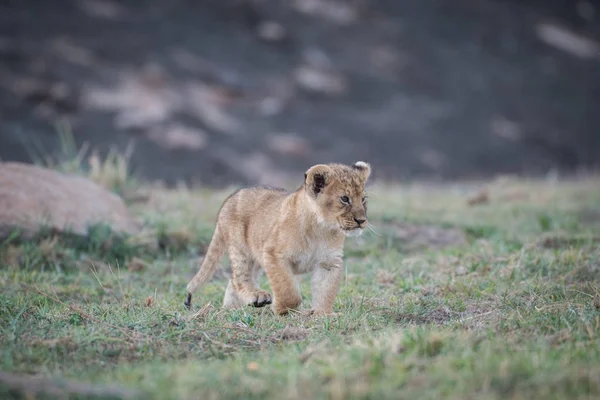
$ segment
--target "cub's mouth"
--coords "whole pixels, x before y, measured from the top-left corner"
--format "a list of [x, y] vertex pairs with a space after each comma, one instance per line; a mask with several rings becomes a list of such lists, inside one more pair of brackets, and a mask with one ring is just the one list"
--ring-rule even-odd
[[362, 228], [354, 228], [356, 229], [346, 230], [342, 231], [344, 232], [345, 236], [352, 237], [362, 236], [363, 230]]
[[345, 227], [341, 227], [341, 231], [345, 234], [344, 235], [349, 237], [360, 236], [363, 232], [363, 228], [357, 225], [358, 226], [350, 227], [351, 228]]

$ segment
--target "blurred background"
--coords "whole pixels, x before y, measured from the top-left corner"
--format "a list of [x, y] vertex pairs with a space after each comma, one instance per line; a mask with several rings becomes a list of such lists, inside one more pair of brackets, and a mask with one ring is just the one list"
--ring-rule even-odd
[[180, 181], [213, 186], [298, 181], [310, 164], [366, 160], [374, 166], [373, 178], [393, 181], [483, 179], [505, 174], [540, 177], [552, 172], [567, 175], [596, 170], [600, 162], [600, 1], [554, 0], [285, 0], [149, 0], [145, 1], [89, 0], [1, 0], [0, 5], [0, 160], [32, 162], [41, 154], [60, 151], [59, 135], [71, 134], [76, 144], [105, 153], [112, 148], [129, 154], [135, 175], [146, 180]]

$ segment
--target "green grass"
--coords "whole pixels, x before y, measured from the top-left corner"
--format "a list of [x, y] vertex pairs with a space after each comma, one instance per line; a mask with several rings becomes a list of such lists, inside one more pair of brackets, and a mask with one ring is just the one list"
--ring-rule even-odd
[[[150, 196], [130, 207], [148, 226], [143, 238], [119, 238], [99, 227], [88, 241], [70, 237], [42, 236], [28, 243], [12, 238], [0, 244], [0, 370], [14, 374], [0, 379], [0, 398], [34, 398], [17, 380], [22, 373], [45, 377], [38, 390], [78, 393], [69, 398], [93, 398], [72, 382], [76, 381], [114, 398], [126, 397], [125, 388], [139, 391], [139, 398], [162, 399], [366, 398], [473, 399], [587, 399], [600, 397], [600, 181], [590, 179], [576, 182], [550, 182], [507, 180], [491, 183], [489, 203], [467, 206], [465, 186], [375, 186], [370, 189], [370, 218], [378, 233], [347, 240], [345, 277], [335, 307], [339, 317], [273, 316], [268, 308], [227, 311], [220, 308], [226, 282], [227, 258], [216, 277], [196, 294], [192, 311], [183, 308], [185, 286], [194, 273], [212, 232], [217, 209], [230, 191], [138, 188]], [[307, 278], [301, 287], [307, 308], [311, 297]]]

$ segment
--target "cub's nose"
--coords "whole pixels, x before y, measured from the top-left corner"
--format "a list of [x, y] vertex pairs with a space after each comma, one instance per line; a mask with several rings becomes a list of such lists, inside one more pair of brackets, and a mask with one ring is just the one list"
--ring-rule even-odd
[[354, 220], [359, 226], [362, 225], [365, 221], [366, 223], [366, 219], [359, 219], [355, 217], [354, 216]]

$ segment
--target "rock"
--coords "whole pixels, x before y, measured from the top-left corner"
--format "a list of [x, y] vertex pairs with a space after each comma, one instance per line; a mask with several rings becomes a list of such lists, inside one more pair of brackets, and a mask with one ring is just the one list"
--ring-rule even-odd
[[404, 251], [413, 251], [423, 249], [441, 249], [453, 246], [463, 246], [468, 242], [465, 233], [461, 229], [455, 228], [444, 228], [432, 225], [420, 225], [403, 222], [395, 222], [397, 223], [384, 224], [380, 225], [383, 229], [390, 230], [390, 233], [402, 243], [402, 247]]
[[0, 162], [0, 239], [5, 238], [17, 229], [24, 238], [34, 236], [42, 227], [79, 234], [87, 235], [89, 227], [101, 223], [107, 224], [116, 232], [132, 234], [138, 233], [141, 227], [131, 216], [121, 198], [88, 179], [75, 175], [70, 175], [27, 164], [8, 162]]

